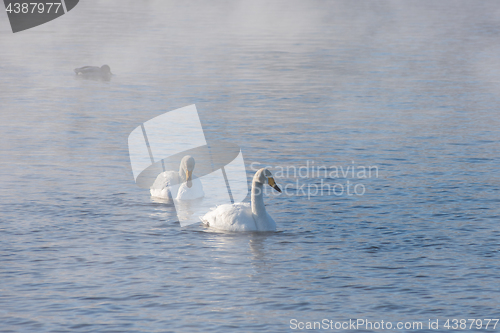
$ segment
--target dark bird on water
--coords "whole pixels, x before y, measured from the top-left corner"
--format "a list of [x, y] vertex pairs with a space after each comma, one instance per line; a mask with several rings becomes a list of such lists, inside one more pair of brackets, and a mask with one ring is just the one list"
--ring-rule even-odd
[[80, 77], [92, 79], [95, 79], [108, 80], [111, 78], [112, 74], [108, 65], [104, 65], [100, 67], [94, 66], [86, 66], [79, 68], [77, 68], [74, 70], [76, 74]]

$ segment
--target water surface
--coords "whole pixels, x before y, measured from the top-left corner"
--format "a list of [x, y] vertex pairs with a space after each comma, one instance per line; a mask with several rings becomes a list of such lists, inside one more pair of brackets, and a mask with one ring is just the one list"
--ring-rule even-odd
[[[290, 320], [306, 321], [364, 319], [394, 322], [440, 320], [441, 326], [447, 318], [499, 318], [499, 164], [500, 8], [496, 2], [425, 1], [413, 2], [229, 2], [180, 4], [148, 1], [82, 1], [69, 14], [39, 27], [12, 35], [6, 16], [0, 22], [0, 328], [1, 332], [291, 332]], [[226, 139], [241, 146], [250, 180], [253, 166], [312, 166], [377, 166], [378, 177], [300, 178], [300, 184], [363, 184], [365, 195], [267, 195], [267, 210], [277, 220], [278, 232], [238, 234], [213, 232], [198, 224], [181, 229], [173, 205], [151, 199], [147, 191], [135, 186], [128, 156], [127, 135], [142, 123], [164, 112], [195, 103], [208, 140]], [[110, 82], [77, 79], [72, 71], [76, 66], [109, 64], [114, 75]], [[276, 177], [281, 186], [298, 186], [296, 177]]]

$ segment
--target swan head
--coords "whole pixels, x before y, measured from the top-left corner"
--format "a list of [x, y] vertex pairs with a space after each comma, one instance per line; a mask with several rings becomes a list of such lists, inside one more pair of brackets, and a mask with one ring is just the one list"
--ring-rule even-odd
[[263, 168], [259, 170], [258, 170], [255, 175], [252, 181], [263, 184], [267, 184], [272, 187], [278, 192], [282, 192], [281, 190], [275, 182], [271, 172], [267, 168]]
[[180, 166], [180, 170], [179, 172], [181, 176], [187, 183], [188, 188], [192, 188], [192, 175], [195, 165], [195, 161], [193, 157], [189, 155], [187, 155], [182, 158]]

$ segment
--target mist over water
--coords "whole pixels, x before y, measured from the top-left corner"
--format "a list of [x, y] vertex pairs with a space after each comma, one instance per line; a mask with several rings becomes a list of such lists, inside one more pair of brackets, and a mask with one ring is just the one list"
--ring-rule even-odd
[[[411, 2], [389, 1], [234, 1], [177, 3], [161, 1], [106, 1], [81, 1], [70, 13], [39, 27], [12, 34], [6, 14], [0, 14], [0, 326], [1, 332], [277, 332], [290, 331], [290, 320], [307, 321], [365, 319], [374, 321], [411, 322], [440, 319], [440, 332], [447, 318], [498, 318], [500, 187], [499, 175], [500, 7], [496, 1], [425, 1]], [[128, 134], [142, 123], [165, 112], [191, 104], [197, 105], [207, 140], [227, 140], [242, 147], [249, 181], [254, 175], [253, 165], [281, 167], [325, 166], [329, 167], [378, 166], [378, 177], [276, 177], [279, 186], [335, 184], [362, 184], [367, 191], [362, 195], [280, 195], [265, 193], [266, 208], [276, 221], [277, 233], [218, 233], [197, 224], [181, 229], [173, 205], [150, 198], [149, 192], [134, 185], [127, 145]], [[78, 79], [72, 70], [79, 66], [108, 64], [114, 75], [109, 82]]]

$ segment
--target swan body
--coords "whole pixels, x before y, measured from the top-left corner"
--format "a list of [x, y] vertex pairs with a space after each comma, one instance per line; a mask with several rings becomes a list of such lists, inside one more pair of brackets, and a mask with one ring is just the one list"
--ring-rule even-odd
[[204, 193], [202, 184], [199, 178], [193, 178], [192, 174], [195, 164], [195, 159], [187, 154], [181, 161], [178, 173], [173, 171], [166, 171], [159, 174], [150, 189], [151, 196], [166, 199], [174, 198], [178, 200], [192, 200], [204, 197]]
[[181, 185], [178, 189], [176, 199], [179, 200], [192, 200], [204, 197], [204, 193], [202, 184], [199, 178], [195, 178], [193, 179], [192, 180], [192, 187], [188, 187], [187, 182], [181, 184]]
[[[165, 171], [158, 175], [154, 183], [150, 189], [151, 196], [159, 198], [169, 199], [170, 197], [174, 197], [170, 192], [169, 188], [171, 185], [178, 184], [181, 182], [179, 175], [179, 173], [172, 171]], [[178, 195], [175, 193], [175, 198]]]
[[272, 231], [276, 230], [276, 225], [274, 220], [266, 211], [263, 199], [263, 185], [267, 183], [277, 191], [282, 192], [276, 184], [269, 169], [264, 168], [257, 171], [252, 182], [251, 203], [246, 203], [226, 204], [218, 206], [210, 211], [200, 218], [205, 225], [216, 229], [228, 231]]
[[108, 80], [110, 79], [112, 74], [108, 65], [104, 65], [100, 67], [94, 66], [86, 66], [79, 68], [74, 69], [75, 73], [79, 76], [86, 78], [99, 79]]

